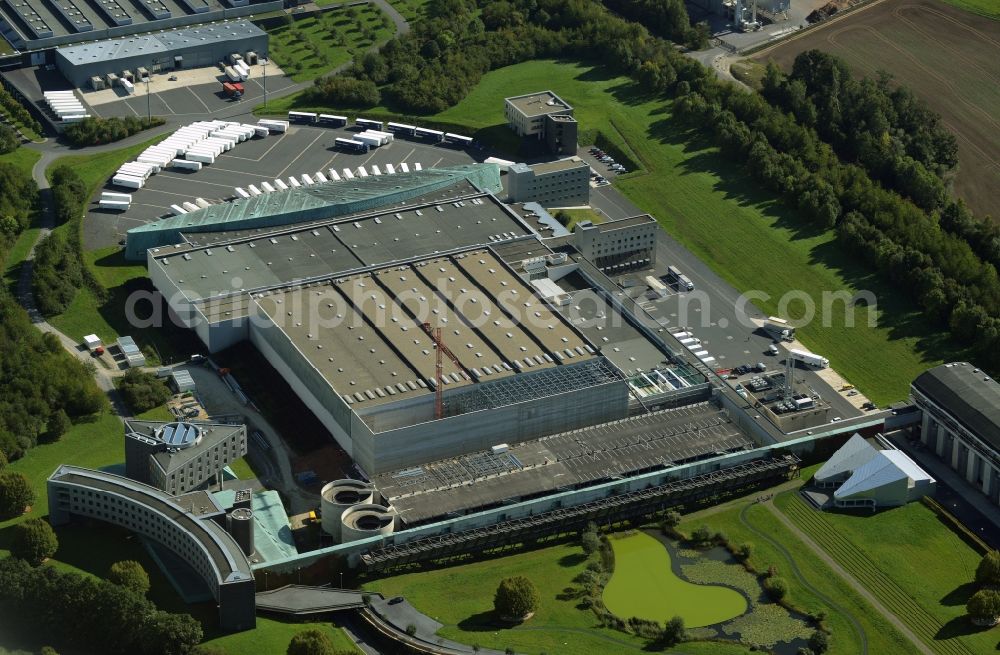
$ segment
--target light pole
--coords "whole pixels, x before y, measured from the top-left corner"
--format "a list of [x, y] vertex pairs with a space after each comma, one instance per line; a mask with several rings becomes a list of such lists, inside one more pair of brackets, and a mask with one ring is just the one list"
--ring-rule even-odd
[[344, 588], [343, 581], [343, 572], [341, 572], [339, 573], [340, 577], [340, 588], [342, 589]]
[[147, 128], [151, 126], [151, 104], [149, 88], [149, 77], [148, 75], [143, 78], [146, 87], [147, 105]]
[[266, 76], [266, 68], [268, 61], [267, 57], [262, 57], [261, 61], [263, 68], [263, 80], [264, 102], [264, 109], [266, 113], [267, 107], [267, 99]]

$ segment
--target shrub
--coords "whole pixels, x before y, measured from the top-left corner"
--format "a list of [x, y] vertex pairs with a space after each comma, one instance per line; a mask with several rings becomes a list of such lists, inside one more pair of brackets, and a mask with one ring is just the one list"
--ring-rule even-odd
[[15, 130], [5, 124], [0, 123], [0, 154], [6, 154], [14, 151], [20, 146], [21, 140]]
[[528, 579], [522, 576], [516, 576], [502, 580], [499, 585], [494, 598], [494, 608], [501, 617], [515, 619], [521, 619], [536, 611], [540, 603], [540, 596], [533, 583]]
[[109, 581], [131, 590], [141, 596], [145, 596], [150, 588], [150, 581], [147, 573], [139, 562], [132, 560], [123, 560], [115, 563], [111, 565], [108, 576]]
[[27, 520], [15, 526], [13, 540], [11, 546], [11, 551], [14, 556], [27, 561], [30, 565], [37, 566], [56, 553], [58, 546], [58, 541], [55, 533], [47, 521], [37, 518]]
[[985, 555], [977, 567], [975, 574], [975, 582], [980, 585], [996, 585], [1000, 586], [1000, 551], [992, 550]]
[[146, 129], [164, 124], [164, 118], [153, 116], [150, 122], [144, 117], [129, 116], [104, 118], [90, 117], [67, 127], [63, 134], [72, 145], [82, 147], [114, 142], [126, 138]]
[[415, 625], [411, 623], [407, 625], [405, 631], [407, 635], [412, 636], [416, 634], [417, 629]]
[[974, 622], [984, 624], [994, 624], [1000, 616], [1000, 592], [990, 589], [984, 589], [977, 592], [971, 596], [967, 603], [967, 612]]
[[739, 545], [736, 550], [736, 556], [741, 560], [745, 562], [750, 558], [752, 554], [753, 548], [752, 544], [745, 542]]
[[151, 374], [137, 369], [129, 369], [123, 377], [119, 385], [119, 391], [134, 413], [141, 413], [165, 403], [171, 394], [165, 383]]
[[701, 526], [695, 529], [694, 529], [691, 535], [691, 540], [698, 544], [704, 544], [710, 541], [712, 534], [710, 530], [707, 526]]
[[777, 576], [769, 577], [765, 580], [764, 585], [765, 589], [770, 597], [776, 602], [780, 602], [787, 596], [788, 590], [788, 586], [785, 579]]
[[0, 472], [2, 472], [6, 467], [8, 463], [8, 460], [3, 450], [0, 450]]
[[296, 634], [291, 640], [286, 651], [286, 655], [335, 655], [335, 650], [331, 640], [327, 634], [317, 629], [311, 629]]
[[5, 471], [0, 474], [0, 518], [9, 518], [21, 515], [27, 506], [34, 502], [35, 495], [26, 477], [21, 473], [14, 471]]
[[822, 655], [828, 651], [829, 647], [829, 636], [824, 630], [815, 630], [809, 638], [809, 648], [817, 655]]
[[329, 76], [316, 79], [314, 86], [308, 93], [308, 97], [315, 102], [336, 106], [343, 106], [361, 108], [367, 108], [377, 105], [381, 100], [381, 96], [375, 83], [371, 81], [338, 76]]
[[660, 638], [663, 643], [668, 646], [674, 645], [682, 641], [686, 638], [686, 632], [683, 617], [676, 616], [667, 621]]

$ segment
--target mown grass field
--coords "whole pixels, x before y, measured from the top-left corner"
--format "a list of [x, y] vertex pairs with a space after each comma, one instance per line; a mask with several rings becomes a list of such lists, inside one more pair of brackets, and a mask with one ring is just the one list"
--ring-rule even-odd
[[14, 165], [30, 175], [34, 164], [41, 158], [41, 153], [36, 150], [27, 148], [22, 146], [12, 152], [0, 155], [0, 163], [6, 163]]
[[994, 650], [998, 644], [997, 632], [972, 627], [965, 617], [965, 604], [974, 589], [971, 583], [980, 555], [941, 522], [929, 508], [918, 502], [873, 514], [857, 513], [818, 512], [807, 505], [796, 492], [776, 496], [775, 504], [842, 566], [850, 572], [936, 652], [948, 655], [970, 655]]
[[[597, 132], [639, 164], [641, 168], [617, 179], [615, 186], [644, 210], [655, 216], [668, 233], [709, 264], [719, 274], [740, 291], [759, 290], [769, 294], [770, 300], [757, 302], [764, 313], [777, 314], [779, 298], [789, 290], [802, 290], [821, 307], [824, 292], [871, 290], [878, 298], [877, 327], [868, 327], [867, 312], [861, 312], [852, 328], [843, 314], [832, 316], [827, 327], [817, 321], [797, 331], [800, 339], [808, 347], [830, 359], [832, 366], [876, 403], [882, 404], [906, 398], [909, 383], [926, 368], [962, 357], [964, 353], [926, 323], [922, 312], [895, 290], [884, 285], [837, 243], [832, 232], [805, 227], [791, 211], [760, 190], [740, 167], [731, 164], [695, 134], [672, 119], [669, 102], [648, 97], [628, 79], [610, 74], [601, 68], [572, 62], [534, 61], [490, 72], [462, 102], [445, 112], [419, 120], [463, 126], [482, 141], [509, 144], [512, 136], [503, 119], [503, 97], [552, 87], [573, 106], [581, 126], [581, 146], [594, 139]], [[394, 116], [390, 107], [367, 110], [366, 115]], [[791, 302], [789, 312], [798, 312], [800, 307]]]
[[[380, 592], [387, 597], [403, 595], [413, 606], [445, 625], [437, 634], [463, 643], [502, 650], [512, 646], [519, 654], [578, 655], [582, 653], [600, 653], [604, 655], [644, 653], [644, 641], [627, 634], [599, 627], [592, 611], [577, 608], [577, 600], [559, 598], [564, 589], [573, 585], [573, 580], [585, 567], [586, 559], [577, 545], [558, 545], [494, 559], [401, 575], [369, 582], [364, 588]], [[524, 575], [532, 580], [542, 597], [539, 611], [528, 621], [514, 628], [497, 624], [493, 615], [492, 598], [500, 580], [515, 575]], [[686, 643], [680, 650], [691, 655], [728, 655], [749, 652], [741, 646], [715, 643]]]
[[699, 627], [717, 624], [743, 614], [747, 609], [747, 601], [739, 592], [724, 586], [693, 584], [676, 576], [671, 569], [671, 557], [664, 545], [648, 534], [640, 533], [610, 540], [615, 556], [615, 570], [604, 591], [603, 598], [606, 607], [619, 617], [637, 617], [662, 622], [668, 617], [680, 616], [688, 627]]
[[407, 21], [411, 23], [418, 19], [422, 14], [423, 7], [428, 3], [428, 0], [389, 0], [389, 2]]
[[316, 16], [296, 20], [290, 25], [269, 29], [271, 56], [278, 65], [297, 82], [312, 80], [351, 60], [373, 45], [389, 39], [394, 33], [393, 24], [383, 18], [383, 14], [374, 4], [366, 4], [362, 6], [322, 13]]
[[845, 581], [838, 576], [783, 525], [774, 514], [763, 506], [744, 500], [686, 515], [678, 528], [686, 534], [705, 524], [713, 533], [722, 531], [733, 544], [749, 543], [753, 547], [749, 563], [759, 572], [765, 572], [773, 565], [789, 585], [788, 603], [801, 611], [815, 615], [821, 612], [826, 614], [825, 624], [831, 633], [831, 655], [856, 655], [863, 652], [866, 644], [870, 655], [906, 655], [913, 652], [913, 646], [883, 617], [878, 613]]
[[943, 117], [945, 125], [958, 136], [959, 166], [954, 182], [955, 193], [979, 216], [989, 215], [1000, 221], [1000, 196], [995, 192], [1000, 171], [1000, 74], [995, 66], [1000, 54], [1000, 20], [1000, 3], [995, 0], [954, 0], [949, 3], [982, 15], [964, 12], [935, 0], [888, 0], [821, 27], [753, 56], [758, 62], [774, 61], [788, 71], [798, 53], [815, 48], [843, 57], [857, 75], [875, 76], [879, 71], [888, 71], [899, 84], [905, 85]]

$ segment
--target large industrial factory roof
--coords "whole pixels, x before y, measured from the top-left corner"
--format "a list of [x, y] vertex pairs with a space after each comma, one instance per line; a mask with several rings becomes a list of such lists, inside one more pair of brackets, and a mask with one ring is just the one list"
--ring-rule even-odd
[[462, 366], [456, 366], [445, 356], [443, 375], [445, 390], [507, 377], [514, 374], [593, 359], [595, 351], [577, 332], [543, 303], [524, 282], [486, 248], [447, 256], [436, 257], [323, 283], [254, 294], [259, 310], [275, 323], [345, 400], [357, 410], [434, 391], [436, 350], [422, 323], [441, 328], [441, 339]]
[[940, 365], [929, 370], [917, 377], [913, 384], [915, 388], [950, 413], [970, 431], [1000, 451], [1000, 384], [982, 370], [965, 361]]
[[150, 56], [156, 54], [166, 54], [190, 46], [203, 45], [208, 42], [223, 42], [259, 36], [266, 37], [266, 33], [250, 21], [242, 20], [233, 22], [202, 26], [193, 28], [131, 36], [120, 39], [95, 41], [91, 43], [64, 47], [57, 49], [57, 54], [73, 65], [78, 65], [96, 62], [107, 62], [110, 68], [115, 60], [124, 59], [136, 56]]
[[732, 421], [726, 412], [710, 401], [635, 417], [606, 425], [595, 426], [514, 445], [505, 453], [475, 453], [374, 476], [373, 483], [406, 523], [413, 524], [441, 518], [497, 503], [514, 502], [558, 489], [565, 489], [606, 479], [669, 467], [725, 453], [750, 449], [755, 445]]
[[246, 199], [237, 199], [130, 229], [127, 234], [126, 256], [133, 259], [145, 256], [146, 249], [179, 243], [182, 235], [200, 232], [212, 232], [283, 226], [343, 216], [405, 201], [467, 180], [480, 190], [499, 193], [502, 188], [496, 164], [472, 164], [442, 168], [432, 168], [392, 175], [338, 180], [268, 193]]
[[457, 202], [452, 196], [442, 202], [425, 195], [401, 207], [394, 207], [302, 225], [217, 235], [226, 239], [214, 245], [163, 247], [154, 250], [154, 259], [166, 274], [191, 300], [210, 297], [242, 289], [249, 291], [348, 272], [356, 269], [520, 237], [529, 233], [529, 229], [490, 194], [481, 194]]

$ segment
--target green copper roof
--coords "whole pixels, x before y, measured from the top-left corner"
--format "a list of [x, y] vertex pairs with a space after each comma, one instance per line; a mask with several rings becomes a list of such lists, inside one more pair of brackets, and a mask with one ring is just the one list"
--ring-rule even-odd
[[481, 190], [499, 194], [502, 190], [498, 166], [491, 164], [473, 164], [335, 181], [268, 193], [248, 199], [238, 199], [130, 229], [127, 234], [126, 258], [143, 260], [147, 249], [180, 242], [182, 233], [212, 232], [287, 225], [312, 220], [318, 220], [370, 209], [402, 201], [466, 180]]

